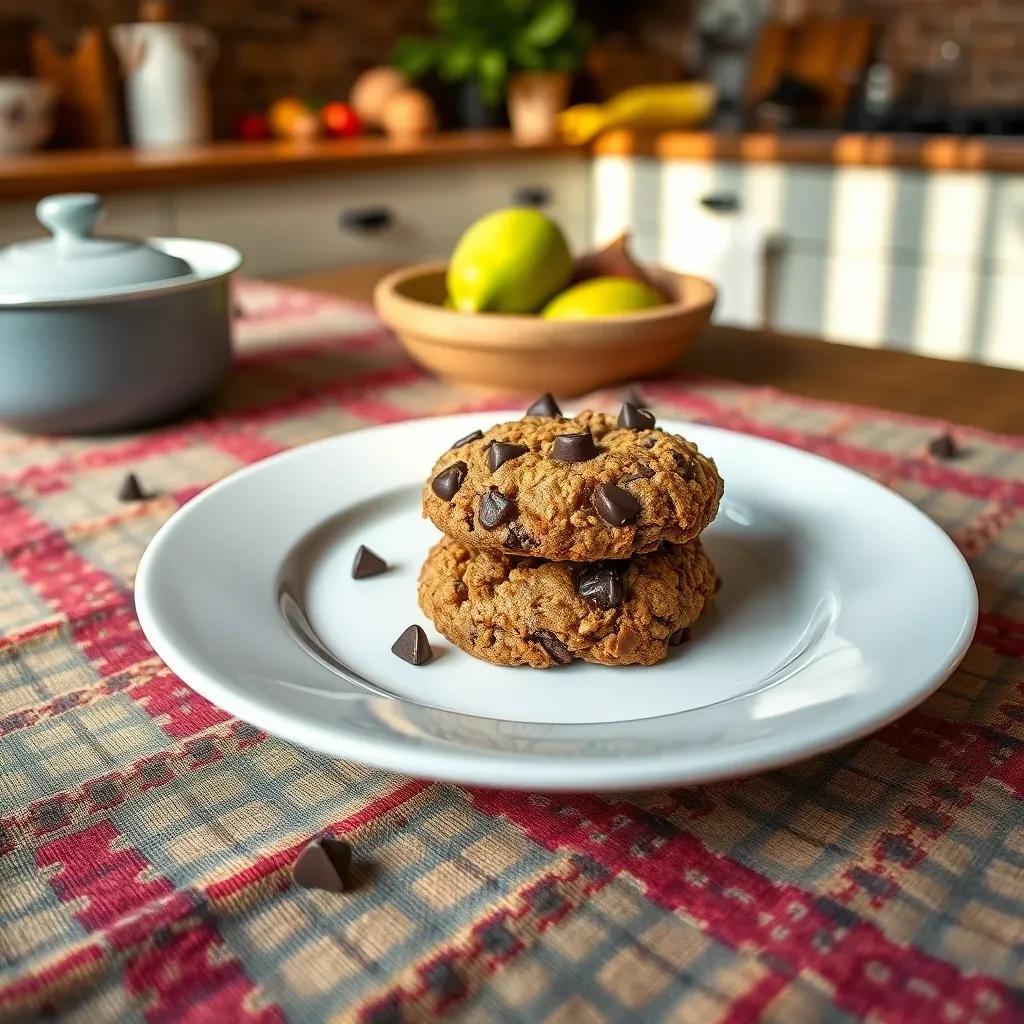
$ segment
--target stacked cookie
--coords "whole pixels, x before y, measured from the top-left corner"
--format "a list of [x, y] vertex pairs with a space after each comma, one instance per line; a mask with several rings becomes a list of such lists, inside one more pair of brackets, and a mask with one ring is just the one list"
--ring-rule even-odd
[[496, 664], [545, 668], [579, 659], [607, 665], [655, 664], [684, 639], [716, 590], [716, 572], [697, 538], [717, 513], [723, 485], [713, 462], [682, 437], [659, 430], [650, 411], [627, 402], [616, 418], [589, 411], [565, 418], [548, 394], [533, 404], [523, 418], [461, 437], [436, 463], [423, 492], [423, 512], [446, 535], [430, 552], [419, 577], [419, 605], [447, 639], [469, 653]]

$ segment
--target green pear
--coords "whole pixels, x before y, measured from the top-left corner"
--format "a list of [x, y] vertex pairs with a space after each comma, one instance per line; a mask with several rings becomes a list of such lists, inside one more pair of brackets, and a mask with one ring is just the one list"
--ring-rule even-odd
[[545, 319], [585, 319], [623, 314], [664, 304], [664, 298], [660, 292], [647, 283], [624, 277], [606, 276], [584, 281], [569, 288], [557, 295], [546, 305], [541, 314]]
[[572, 260], [566, 240], [557, 224], [540, 211], [528, 208], [513, 208], [493, 212], [478, 220], [467, 229], [457, 244], [450, 260], [447, 275], [448, 295], [455, 309], [464, 312], [532, 313], [540, 309], [548, 299], [564, 287], [572, 272]]

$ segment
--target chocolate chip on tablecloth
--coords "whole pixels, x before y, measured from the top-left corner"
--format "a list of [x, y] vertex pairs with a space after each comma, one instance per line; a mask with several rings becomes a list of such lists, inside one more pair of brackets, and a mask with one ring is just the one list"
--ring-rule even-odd
[[360, 545], [357, 550], [352, 564], [352, 578], [361, 579], [381, 574], [387, 571], [388, 566], [385, 560], [364, 545]]
[[583, 433], [564, 434], [556, 436], [552, 442], [551, 456], [554, 460], [566, 463], [579, 463], [588, 461], [594, 458], [600, 453], [591, 433], [588, 431]]
[[529, 452], [529, 448], [524, 445], [501, 441], [495, 441], [488, 447], [488, 465], [491, 472], [495, 472], [507, 462], [520, 457]]
[[352, 859], [352, 850], [348, 843], [329, 836], [325, 836], [313, 841], [302, 850], [292, 867], [292, 875], [295, 882], [305, 888], [316, 889], [334, 893], [341, 893], [347, 888]]
[[432, 660], [433, 654], [431, 646], [423, 629], [417, 624], [412, 624], [404, 631], [395, 642], [391, 649], [394, 654], [411, 665], [418, 666], [424, 665]]
[[950, 433], [947, 432], [935, 438], [929, 443], [928, 448], [931, 455], [941, 460], [949, 460], [957, 458], [960, 454], [960, 450], [955, 440]]
[[603, 483], [594, 488], [592, 503], [599, 516], [612, 526], [621, 527], [634, 522], [641, 510], [640, 503], [632, 494], [620, 487], [609, 483]]
[[533, 402], [526, 411], [525, 415], [530, 416], [561, 417], [562, 413], [553, 396], [549, 393], [545, 393]]
[[439, 473], [434, 478], [431, 484], [431, 488], [436, 495], [443, 500], [450, 501], [461, 487], [466, 477], [468, 470], [467, 464], [459, 460]]
[[144, 490], [136, 474], [130, 472], [124, 478], [118, 492], [118, 499], [123, 502], [132, 502], [148, 500], [156, 496], [155, 493], [151, 493]]

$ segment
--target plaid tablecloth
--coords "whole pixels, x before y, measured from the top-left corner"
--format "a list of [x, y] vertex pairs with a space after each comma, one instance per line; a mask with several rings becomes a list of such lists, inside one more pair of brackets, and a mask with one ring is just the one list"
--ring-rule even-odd
[[[636, 795], [542, 796], [461, 788], [391, 775], [305, 752], [225, 715], [180, 683], [153, 654], [135, 622], [131, 584], [142, 549], [168, 515], [213, 481], [272, 452], [356, 427], [489, 404], [453, 393], [412, 366], [364, 307], [254, 283], [240, 291], [245, 357], [205, 415], [143, 434], [88, 440], [0, 437], [0, 1017], [96, 1022], [358, 1021], [376, 1024], [446, 1020], [568, 1024], [779, 1021], [1008, 1022], [1024, 1019], [1024, 441], [953, 427], [961, 457], [939, 462], [926, 448], [948, 425], [802, 400], [770, 390], [683, 378], [644, 385], [656, 410], [774, 438], [853, 465], [905, 495], [947, 529], [972, 562], [984, 609], [976, 639], [962, 668], [929, 702], [871, 738], [786, 770], [743, 781]], [[360, 867], [360, 887], [340, 897], [298, 888], [288, 868], [307, 838], [326, 829], [352, 841]], [[118, 486], [129, 469], [159, 496], [130, 505], [118, 501]], [[594, 407], [614, 409], [619, 397], [612, 390], [591, 396]]]

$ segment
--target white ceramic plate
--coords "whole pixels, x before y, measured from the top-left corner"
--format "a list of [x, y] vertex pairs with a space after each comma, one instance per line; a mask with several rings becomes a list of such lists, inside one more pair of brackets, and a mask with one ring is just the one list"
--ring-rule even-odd
[[[519, 415], [491, 413], [420, 420], [346, 434], [271, 458], [222, 481], [184, 507], [160, 530], [141, 560], [135, 598], [143, 629], [156, 651], [185, 682], [221, 708], [273, 734], [327, 754], [422, 777], [524, 789], [620, 789], [703, 782], [783, 765], [869, 733], [917, 704], [945, 680], [964, 655], [976, 625], [977, 597], [970, 571], [947, 535], [908, 502], [853, 471], [788, 447], [718, 429], [665, 422], [715, 458], [727, 484], [722, 511], [703, 539], [725, 583], [714, 605], [687, 643], [657, 667], [611, 668], [580, 663], [545, 671], [499, 668], [474, 659], [440, 638], [417, 606], [415, 578], [437, 531], [419, 515], [419, 491], [437, 453], [473, 428]], [[390, 654], [393, 641], [413, 621], [424, 625], [437, 656], [418, 669]], [[355, 582], [350, 575], [353, 553], [362, 542], [391, 564], [389, 573]]]

